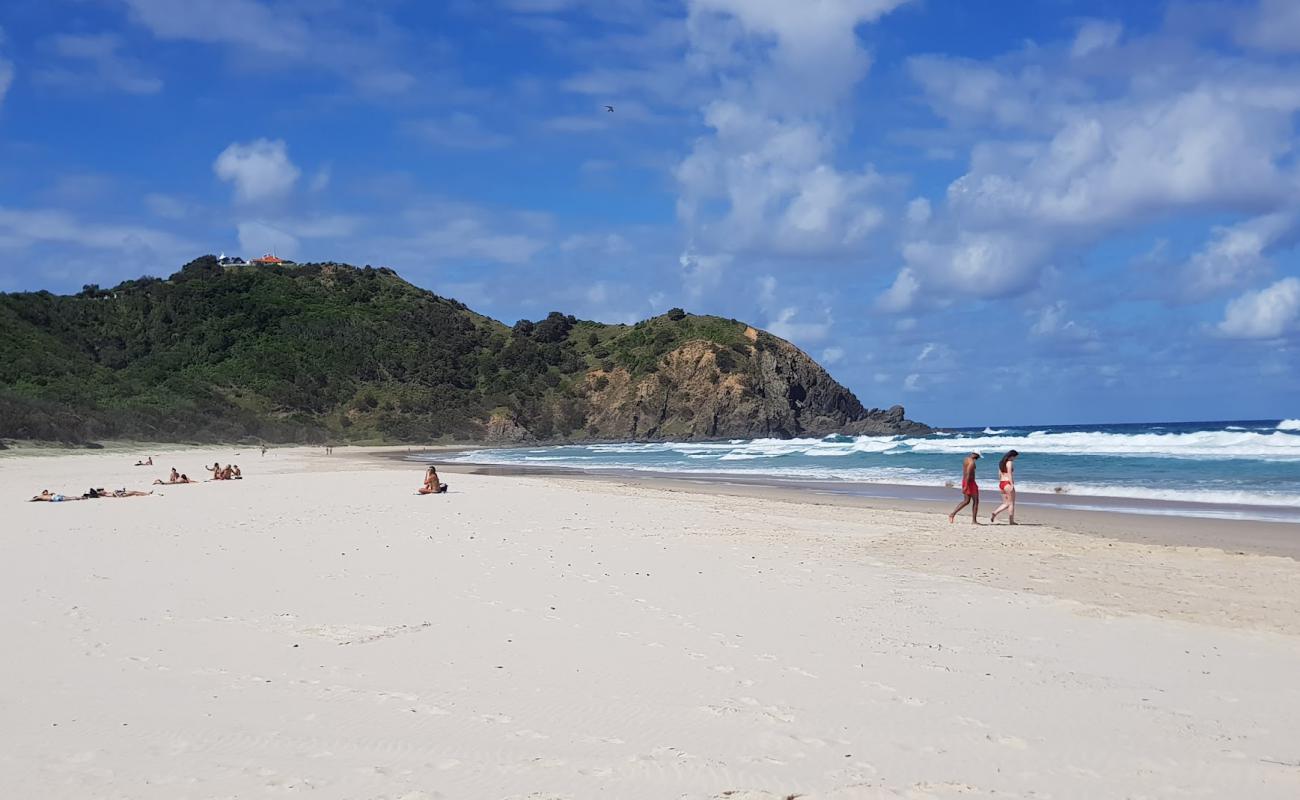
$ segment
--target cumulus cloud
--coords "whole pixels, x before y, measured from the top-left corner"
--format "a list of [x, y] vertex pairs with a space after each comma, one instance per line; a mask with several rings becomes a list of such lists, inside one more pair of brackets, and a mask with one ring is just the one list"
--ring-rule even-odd
[[221, 180], [234, 184], [236, 199], [242, 202], [258, 202], [283, 196], [291, 190], [301, 173], [289, 158], [284, 140], [258, 139], [247, 144], [233, 143], [220, 154], [213, 165], [214, 172]]
[[899, 273], [892, 285], [877, 300], [876, 305], [879, 310], [894, 313], [899, 313], [907, 311], [913, 308], [918, 298], [920, 287], [920, 283], [910, 267], [904, 267]]
[[[967, 171], [951, 183], [930, 224], [909, 234], [901, 249], [911, 278], [925, 287], [952, 285], [988, 298], [1030, 291], [1062, 253], [1086, 250], [1106, 237], [1184, 214], [1222, 213], [1259, 217], [1234, 231], [1225, 231], [1188, 267], [1195, 294], [1238, 284], [1259, 272], [1268, 251], [1290, 236], [1282, 219], [1271, 216], [1292, 204], [1296, 189], [1294, 115], [1300, 111], [1300, 72], [1263, 62], [1244, 63], [1220, 54], [1142, 40], [1123, 40], [1116, 25], [1089, 22], [1069, 45], [1033, 47], [987, 63], [929, 55], [911, 59], [910, 70], [936, 114], [972, 137]], [[1098, 61], [1087, 56], [1103, 49], [1107, 57]]]
[[1295, 244], [1300, 234], [1300, 216], [1294, 212], [1278, 212], [1254, 218], [1231, 226], [1216, 227], [1211, 240], [1199, 251], [1193, 255], [1183, 269], [1182, 279], [1179, 283], [1182, 298], [1193, 300], [1201, 300], [1228, 289], [1233, 289], [1265, 276], [1271, 271], [1272, 265], [1269, 255], [1279, 249]]
[[867, 72], [870, 60], [855, 34], [858, 25], [873, 21], [900, 4], [899, 0], [827, 0], [805, 4], [727, 0], [691, 0], [688, 17], [688, 62], [715, 87], [715, 95], [702, 109], [707, 132], [674, 171], [680, 188], [678, 215], [700, 243], [732, 252], [759, 249], [794, 255], [814, 255], [857, 247], [882, 223], [884, 214], [873, 196], [881, 181], [869, 164], [847, 171], [835, 166], [833, 154], [842, 131], [838, 105]]
[[1227, 303], [1224, 319], [1217, 326], [1218, 332], [1225, 337], [1239, 339], [1273, 339], [1293, 331], [1300, 320], [1300, 278], [1287, 277], [1259, 291], [1248, 292]]

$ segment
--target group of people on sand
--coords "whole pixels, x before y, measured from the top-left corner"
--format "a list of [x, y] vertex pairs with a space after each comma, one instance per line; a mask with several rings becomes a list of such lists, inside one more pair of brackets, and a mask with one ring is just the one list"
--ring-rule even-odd
[[[1013, 449], [1005, 454], [999, 463], [999, 490], [1003, 498], [1002, 504], [995, 509], [990, 518], [990, 523], [994, 523], [999, 514], [1006, 512], [1009, 524], [1016, 525], [1015, 513], [1016, 505], [1016, 492], [1014, 478], [1014, 464], [1019, 452]], [[954, 522], [957, 514], [971, 504], [972, 524], [981, 524], [978, 519], [979, 499], [979, 488], [975, 478], [976, 463], [981, 457], [980, 451], [972, 451], [964, 461], [961, 487], [963, 499], [948, 517], [950, 523]]]
[[242, 479], [242, 474], [238, 465], [230, 464], [223, 467], [217, 461], [210, 467], [204, 467], [213, 474], [212, 480], [237, 480]]
[[[44, 490], [30, 500], [34, 502], [62, 502], [87, 499], [132, 497], [153, 495], [153, 491], [141, 491], [122, 489], [109, 491], [102, 488], [92, 488], [80, 495], [66, 494]], [[212, 480], [242, 480], [242, 474], [238, 465], [230, 464], [223, 467], [219, 462], [214, 462], [213, 466], [204, 468], [212, 473]], [[153, 485], [173, 485], [199, 483], [194, 479], [172, 467], [166, 479], [159, 478], [153, 481]], [[134, 466], [150, 466], [154, 461], [151, 457], [137, 461]]]

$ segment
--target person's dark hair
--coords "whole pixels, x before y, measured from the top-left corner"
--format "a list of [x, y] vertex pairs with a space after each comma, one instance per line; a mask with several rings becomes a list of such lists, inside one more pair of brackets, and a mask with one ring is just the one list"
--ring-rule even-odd
[[999, 472], [1001, 473], [1005, 472], [1009, 461], [1019, 455], [1018, 451], [1012, 449], [1004, 455], [999, 464]]

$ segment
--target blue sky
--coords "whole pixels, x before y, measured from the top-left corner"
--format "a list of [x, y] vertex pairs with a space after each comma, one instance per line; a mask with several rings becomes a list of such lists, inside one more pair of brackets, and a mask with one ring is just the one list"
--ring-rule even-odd
[[633, 321], [674, 307], [744, 319], [795, 341], [873, 407], [904, 403], [912, 417], [941, 425], [1300, 417], [1300, 139], [1300, 2], [1180, 2], [884, 0], [450, 0], [440, 3], [325, 0], [17, 0], [0, 6], [0, 290], [74, 290], [147, 274], [166, 275], [206, 251], [392, 266], [408, 279], [507, 322], [557, 309], [602, 321]]

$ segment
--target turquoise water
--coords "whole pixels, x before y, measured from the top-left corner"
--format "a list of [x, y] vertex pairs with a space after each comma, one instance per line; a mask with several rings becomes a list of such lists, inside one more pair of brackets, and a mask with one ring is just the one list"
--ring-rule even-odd
[[685, 473], [701, 473], [855, 484], [902, 484], [940, 487], [959, 480], [962, 459], [971, 449], [982, 452], [977, 475], [984, 489], [996, 490], [998, 460], [1007, 449], [1018, 449], [1017, 483], [1021, 491], [1160, 501], [1185, 501], [1242, 506], [1281, 506], [1296, 509], [1295, 519], [1300, 520], [1300, 419], [1215, 422], [1100, 425], [1055, 425], [951, 430], [924, 437], [833, 437], [785, 440], [770, 439], [697, 442], [617, 443], [480, 450], [449, 459], [457, 462]]

